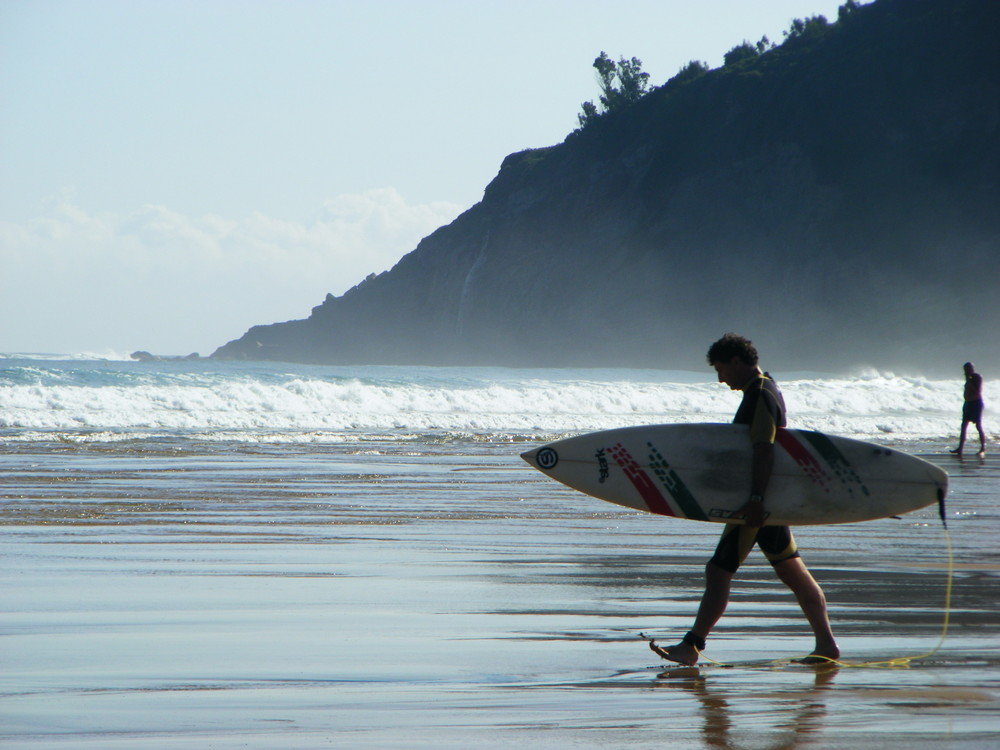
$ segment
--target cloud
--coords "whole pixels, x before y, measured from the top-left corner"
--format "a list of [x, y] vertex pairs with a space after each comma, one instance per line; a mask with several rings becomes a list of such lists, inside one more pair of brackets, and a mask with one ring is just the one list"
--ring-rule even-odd
[[[199, 347], [207, 351], [243, 333], [250, 325], [306, 316], [328, 293], [341, 294], [369, 274], [387, 270], [425, 236], [455, 218], [462, 207], [442, 202], [412, 206], [392, 187], [332, 198], [322, 204], [311, 221], [302, 223], [258, 213], [236, 218], [211, 214], [194, 218], [160, 205], [144, 205], [125, 215], [90, 213], [73, 199], [56, 200], [43, 215], [22, 223], [0, 221], [0, 261], [5, 269], [0, 285], [5, 320], [16, 321], [0, 329], [0, 351], [68, 351], [101, 346], [151, 348], [162, 346], [180, 351]], [[27, 312], [48, 309], [51, 325]]]

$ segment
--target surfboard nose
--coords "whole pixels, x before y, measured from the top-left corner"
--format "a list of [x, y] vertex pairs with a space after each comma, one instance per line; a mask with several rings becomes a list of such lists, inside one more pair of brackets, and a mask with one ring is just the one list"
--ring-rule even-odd
[[549, 474], [556, 466], [559, 462], [559, 454], [554, 446], [559, 444], [548, 444], [522, 453], [521, 457], [534, 468]]

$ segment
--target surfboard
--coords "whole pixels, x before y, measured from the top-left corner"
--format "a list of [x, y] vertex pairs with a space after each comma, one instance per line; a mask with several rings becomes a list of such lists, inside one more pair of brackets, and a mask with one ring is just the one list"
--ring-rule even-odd
[[[748, 426], [731, 424], [665, 424], [605, 430], [560, 440], [522, 453], [522, 458], [547, 476], [584, 493], [612, 503], [665, 516], [717, 523], [742, 523], [741, 509], [749, 495], [752, 450]], [[765, 499], [766, 525], [813, 525], [849, 523], [901, 515], [943, 501], [949, 484], [946, 472], [930, 462], [903, 452], [864, 441], [795, 429], [779, 429], [775, 444], [774, 468]]]

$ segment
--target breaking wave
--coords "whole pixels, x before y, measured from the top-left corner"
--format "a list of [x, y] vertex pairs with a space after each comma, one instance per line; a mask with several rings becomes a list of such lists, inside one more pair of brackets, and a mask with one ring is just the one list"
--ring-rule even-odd
[[[250, 441], [290, 440], [335, 441], [347, 435], [393, 436], [446, 434], [506, 436], [511, 439], [574, 433], [642, 423], [730, 421], [739, 397], [705, 373], [640, 370], [525, 370], [494, 368], [362, 367], [324, 367], [271, 363], [241, 363], [208, 361], [139, 363], [111, 360], [68, 360], [9, 358], [0, 361], [0, 429], [8, 441], [44, 433], [107, 440], [180, 434], [190, 437]], [[793, 426], [861, 438], [891, 435], [895, 441], [935, 439], [957, 432], [962, 382], [870, 373], [855, 377], [779, 376]]]

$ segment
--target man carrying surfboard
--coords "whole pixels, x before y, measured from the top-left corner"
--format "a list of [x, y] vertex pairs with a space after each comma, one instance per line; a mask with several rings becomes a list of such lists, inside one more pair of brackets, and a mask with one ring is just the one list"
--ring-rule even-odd
[[732, 578], [753, 547], [758, 546], [769, 560], [778, 576], [793, 592], [815, 635], [815, 648], [803, 663], [821, 663], [839, 658], [839, 651], [830, 626], [824, 593], [801, 559], [790, 528], [786, 526], [766, 526], [766, 495], [774, 461], [774, 443], [777, 433], [786, 423], [783, 397], [775, 382], [758, 367], [758, 352], [748, 339], [730, 333], [713, 343], [708, 352], [708, 362], [717, 372], [719, 381], [744, 394], [733, 422], [749, 425], [752, 450], [751, 480], [747, 502], [739, 511], [746, 523], [727, 524], [713, 556], [706, 566], [706, 585], [692, 629], [674, 646], [662, 647], [650, 641], [650, 647], [664, 659], [687, 665], [695, 665], [711, 631], [728, 606]]

